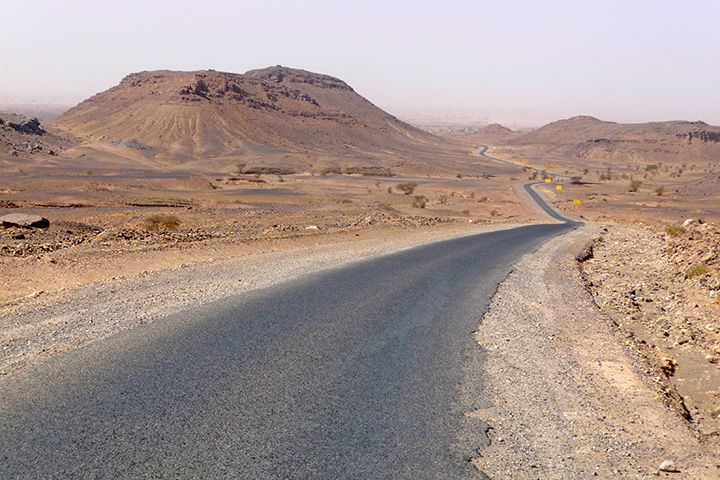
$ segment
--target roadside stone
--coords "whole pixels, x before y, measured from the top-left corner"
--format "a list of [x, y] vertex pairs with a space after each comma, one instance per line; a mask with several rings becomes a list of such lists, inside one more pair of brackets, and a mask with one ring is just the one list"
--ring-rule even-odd
[[678, 471], [673, 461], [669, 460], [664, 460], [661, 464], [659, 468], [660, 471], [667, 472], [678, 472]]
[[43, 217], [36, 215], [16, 213], [14, 214], [10, 214], [0, 217], [0, 222], [4, 228], [16, 227], [21, 228], [48, 228], [50, 224], [49, 220]]

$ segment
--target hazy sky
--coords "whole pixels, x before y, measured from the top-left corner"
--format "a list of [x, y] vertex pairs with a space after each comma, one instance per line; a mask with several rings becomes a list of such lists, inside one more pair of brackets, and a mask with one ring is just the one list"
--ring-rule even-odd
[[720, 0], [611, 0], [474, 0], [254, 1], [215, 1], [0, 0], [0, 101], [57, 101], [72, 104], [117, 84], [127, 73], [159, 69], [192, 70], [209, 68], [237, 73], [278, 64], [340, 77], [369, 100], [392, 113], [464, 114], [490, 120], [518, 119], [522, 123], [535, 123], [582, 114], [623, 122], [680, 119], [703, 120], [720, 126]]

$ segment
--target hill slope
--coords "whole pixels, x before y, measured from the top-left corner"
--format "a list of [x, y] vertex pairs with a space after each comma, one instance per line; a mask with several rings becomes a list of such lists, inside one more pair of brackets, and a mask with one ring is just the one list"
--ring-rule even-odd
[[603, 121], [587, 116], [579, 116], [568, 119], [553, 122], [525, 135], [508, 139], [506, 145], [523, 147], [534, 155], [547, 155], [563, 157], [595, 159], [632, 160], [649, 163], [665, 162], [669, 163], [688, 162], [713, 163], [720, 159], [720, 127], [712, 126], [702, 122], [675, 121], [634, 124], [624, 124]]
[[412, 127], [373, 105], [344, 82], [334, 77], [278, 66], [238, 74], [219, 72], [213, 70], [190, 72], [158, 71], [135, 73], [124, 78], [119, 85], [92, 97], [68, 111], [53, 123], [56, 128], [88, 139], [99, 145], [126, 147], [153, 158], [183, 161], [205, 157], [237, 157], [255, 154], [262, 155], [287, 152], [369, 156], [388, 155], [409, 156], [424, 151], [430, 152], [450, 146], [449, 142]]
[[457, 140], [467, 143], [504, 144], [521, 135], [520, 132], [514, 131], [497, 123], [493, 123], [473, 132], [466, 134], [453, 137]]

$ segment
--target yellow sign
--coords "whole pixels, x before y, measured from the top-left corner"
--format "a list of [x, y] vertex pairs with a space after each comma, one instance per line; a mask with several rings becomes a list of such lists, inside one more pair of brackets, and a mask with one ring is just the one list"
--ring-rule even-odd
[[581, 202], [581, 200], [579, 199], [573, 199], [573, 203], [576, 204], [580, 204]]
[[554, 167], [555, 165], [551, 163], [550, 165], [549, 163], [549, 167]]
[[562, 188], [562, 186], [561, 185], [557, 185], [556, 188], [557, 190], [561, 190]]
[[546, 178], [545, 181], [546, 183], [550, 183], [551, 181], [551, 179], [550, 178]]

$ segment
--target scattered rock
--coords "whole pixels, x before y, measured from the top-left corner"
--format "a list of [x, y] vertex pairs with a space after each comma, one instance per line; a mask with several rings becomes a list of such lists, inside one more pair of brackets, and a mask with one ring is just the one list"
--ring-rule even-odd
[[17, 122], [8, 122], [8, 126], [17, 131], [21, 133], [31, 134], [36, 135], [42, 135], [47, 132], [40, 126], [40, 122], [37, 118], [33, 118], [29, 120], [21, 120]]
[[662, 371], [668, 376], [672, 376], [677, 368], [677, 364], [676, 360], [670, 357], [665, 357], [661, 359], [661, 364], [660, 366]]
[[10, 214], [0, 217], [0, 222], [4, 228], [16, 227], [21, 228], [48, 228], [50, 224], [49, 220], [43, 217], [36, 215], [15, 213], [17, 214]]
[[659, 470], [665, 472], [679, 472], [676, 467], [673, 461], [669, 460], [664, 460], [659, 467]]

